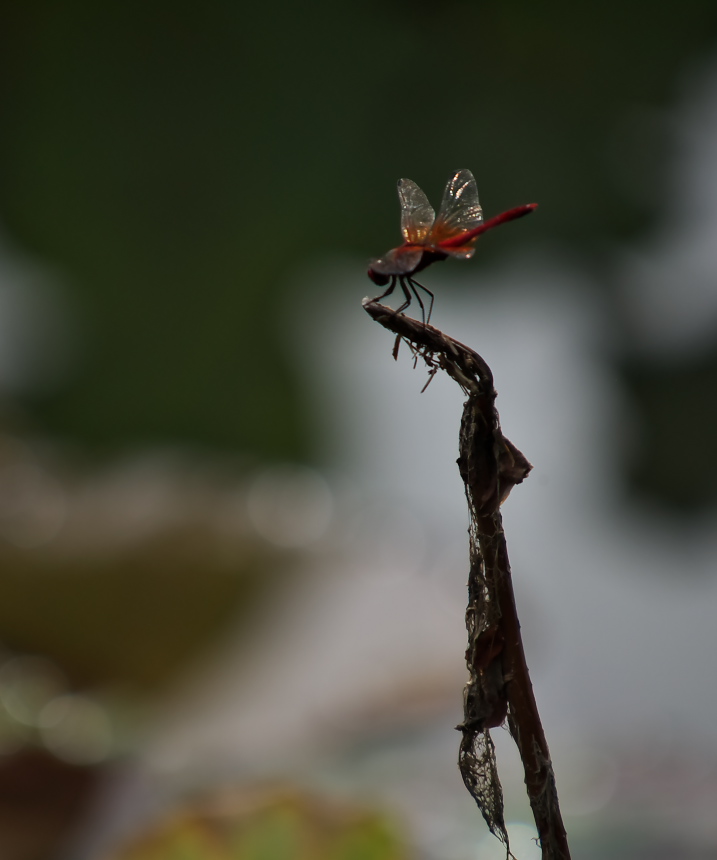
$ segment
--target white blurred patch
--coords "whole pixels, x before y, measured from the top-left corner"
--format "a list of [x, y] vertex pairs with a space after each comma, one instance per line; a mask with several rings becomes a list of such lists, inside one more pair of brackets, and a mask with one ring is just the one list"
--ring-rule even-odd
[[8, 246], [0, 235], [0, 394], [12, 394], [19, 391], [43, 391], [60, 385], [67, 377], [75, 363], [80, 339], [76, 323], [58, 277], [35, 262], [30, 262]]
[[319, 541], [325, 534], [331, 522], [334, 508], [333, 494], [326, 481], [320, 473], [307, 467], [287, 464], [266, 469], [255, 478], [248, 491], [247, 502], [249, 517], [256, 530], [264, 539], [282, 548], [296, 548], [307, 547]]
[[615, 757], [605, 750], [586, 744], [574, 744], [572, 745], [557, 745], [553, 757], [556, 772], [559, 776], [559, 794], [562, 811], [565, 816], [585, 816], [597, 813], [607, 805], [613, 798], [617, 789], [619, 770]]
[[717, 333], [717, 211], [714, 204], [717, 193], [717, 67], [713, 63], [711, 67], [701, 69], [687, 81], [684, 100], [671, 117], [673, 145], [677, 151], [671, 174], [665, 177], [662, 192], [664, 212], [662, 222], [656, 233], [639, 248], [625, 253], [621, 281], [625, 304], [639, 347], [652, 352], [688, 352], [702, 349], [714, 343]]

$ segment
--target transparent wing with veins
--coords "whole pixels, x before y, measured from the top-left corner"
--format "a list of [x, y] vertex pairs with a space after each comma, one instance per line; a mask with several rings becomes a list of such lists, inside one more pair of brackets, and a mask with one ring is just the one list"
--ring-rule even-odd
[[[456, 172], [447, 184], [439, 212], [429, 236], [430, 245], [439, 245], [441, 241], [458, 236], [461, 233], [479, 226], [483, 221], [483, 212], [479, 202], [477, 185], [472, 173], [467, 168]], [[474, 253], [474, 239], [465, 246], [443, 249], [453, 257], [470, 258]]]
[[401, 208], [401, 230], [405, 243], [416, 244], [424, 244], [431, 231], [435, 218], [435, 212], [425, 194], [416, 183], [409, 179], [401, 179], [398, 183], [398, 191]]

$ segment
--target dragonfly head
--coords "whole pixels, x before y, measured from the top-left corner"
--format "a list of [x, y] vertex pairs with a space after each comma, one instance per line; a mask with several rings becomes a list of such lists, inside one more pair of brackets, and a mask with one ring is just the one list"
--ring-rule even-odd
[[378, 286], [384, 286], [389, 283], [390, 276], [382, 273], [375, 270], [370, 266], [368, 270], [368, 275], [371, 280]]

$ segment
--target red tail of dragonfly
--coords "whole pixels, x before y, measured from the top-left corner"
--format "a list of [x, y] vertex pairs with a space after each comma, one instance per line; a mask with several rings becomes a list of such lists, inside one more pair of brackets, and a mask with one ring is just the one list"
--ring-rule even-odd
[[[431, 264], [449, 258], [468, 259], [473, 255], [477, 238], [483, 233], [506, 222], [525, 216], [534, 210], [538, 204], [527, 204], [504, 212], [484, 222], [475, 179], [468, 169], [456, 171], [446, 186], [437, 217], [425, 194], [416, 183], [408, 179], [398, 180], [398, 191], [401, 208], [401, 227], [404, 243], [369, 263], [368, 275], [375, 284], [389, 287], [373, 301], [379, 301], [392, 293], [398, 284], [401, 288], [406, 301], [396, 310], [401, 313], [409, 306], [414, 295], [418, 302], [425, 322], [430, 321], [434, 299], [433, 293], [413, 279], [413, 275]], [[418, 291], [419, 287], [431, 298], [427, 318], [424, 304]]]

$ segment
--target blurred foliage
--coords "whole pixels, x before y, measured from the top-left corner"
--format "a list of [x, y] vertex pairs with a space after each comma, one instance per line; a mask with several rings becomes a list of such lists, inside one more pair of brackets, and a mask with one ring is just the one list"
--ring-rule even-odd
[[172, 679], [185, 662], [232, 624], [242, 621], [256, 606], [257, 598], [273, 577], [259, 553], [230, 565], [217, 558], [216, 540], [186, 530], [182, 533], [171, 531], [126, 549], [87, 558], [5, 549], [0, 555], [0, 593], [0, 629], [4, 646], [18, 652], [40, 653], [56, 661], [76, 688], [118, 684], [122, 689], [154, 693]]
[[241, 860], [408, 860], [408, 851], [392, 825], [382, 814], [328, 803], [293, 792], [282, 791], [271, 794], [264, 792], [233, 794], [176, 815], [130, 848], [115, 856], [113, 860]]
[[246, 496], [252, 484], [236, 459], [183, 457], [177, 453], [130, 458], [97, 468], [93, 462], [50, 455], [49, 451], [0, 432], [0, 669], [7, 649], [12, 654], [40, 654], [61, 666], [72, 690], [109, 686], [126, 693], [155, 693], [179, 672], [184, 664], [231, 626], [242, 625], [296, 559], [295, 550], [278, 548], [256, 530], [247, 509]]
[[0, 215], [15, 241], [59, 270], [80, 324], [80, 354], [73, 372], [59, 389], [26, 393], [24, 403], [40, 430], [104, 449], [174, 440], [242, 449], [264, 458], [311, 457], [303, 397], [282, 334], [282, 309], [291, 271], [326, 253], [356, 254], [357, 260], [383, 251], [398, 234], [394, 184], [398, 176], [412, 176], [435, 198], [452, 168], [473, 168], [487, 212], [537, 199], [542, 209], [529, 228], [498, 235], [485, 245], [484, 260], [542, 236], [584, 252], [609, 285], [605, 248], [646, 228], [662, 211], [662, 172], [669, 149], [653, 118], [680, 93], [680, 73], [715, 44], [717, 7], [707, 0], [688, 0], [679, 7], [642, 1], [536, 5], [519, 0], [499, 4], [450, 0], [437, 8], [424, 2], [301, 3], [288, 0], [271, 7], [216, 0], [201, 5], [184, 0], [99, 4], [81, 0], [59, 4], [34, 0], [6, 8], [0, 39], [0, 106], [4, 118], [0, 149]]

